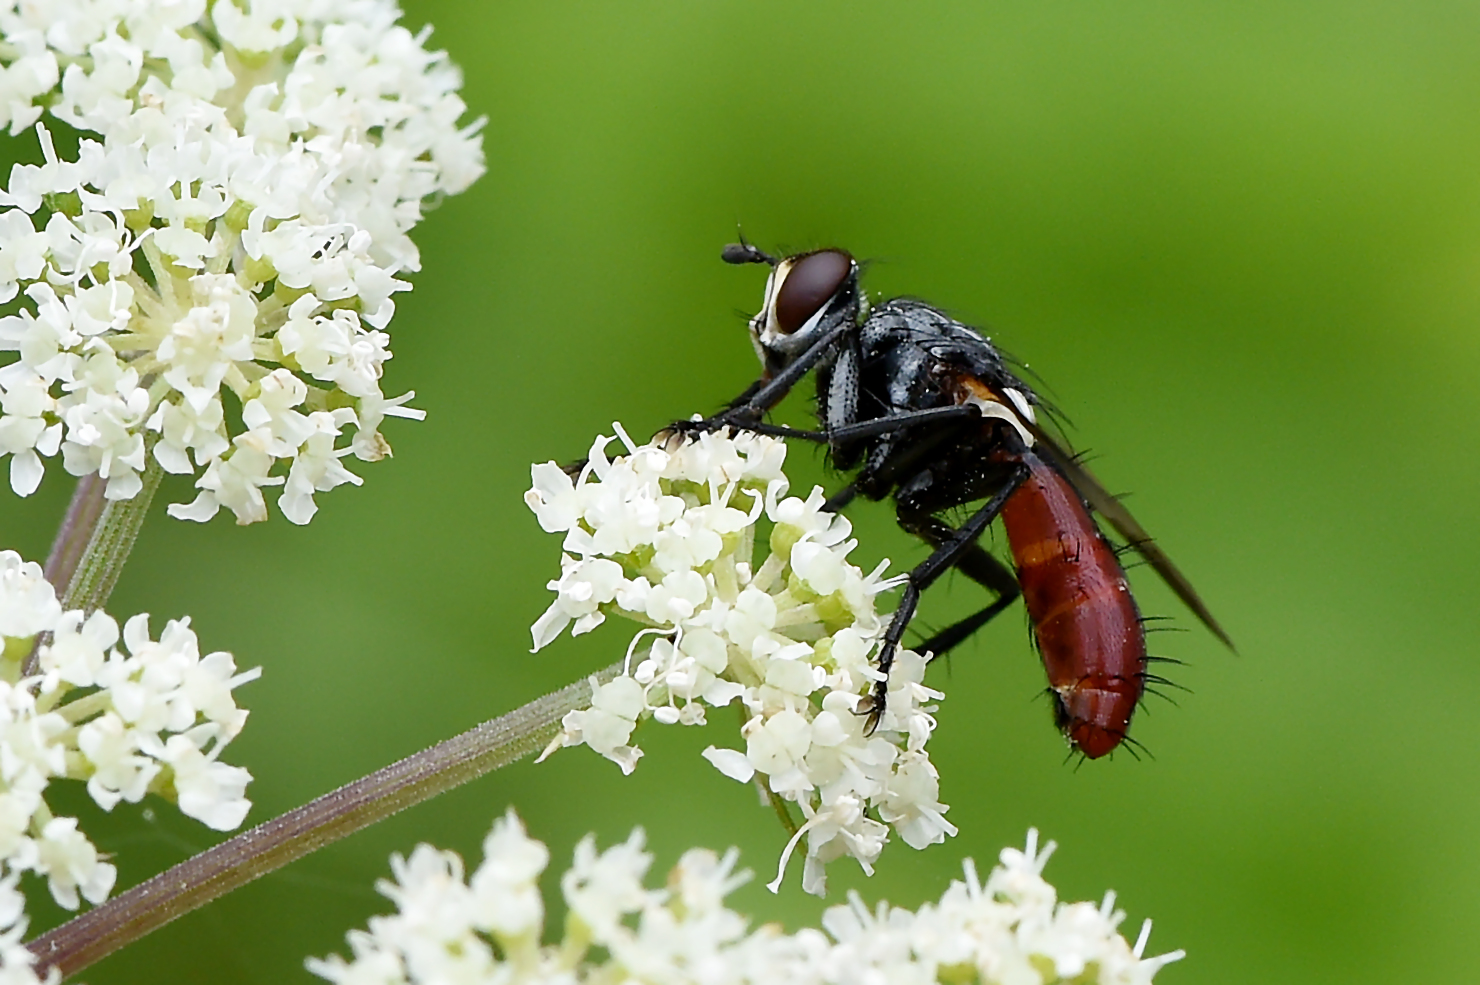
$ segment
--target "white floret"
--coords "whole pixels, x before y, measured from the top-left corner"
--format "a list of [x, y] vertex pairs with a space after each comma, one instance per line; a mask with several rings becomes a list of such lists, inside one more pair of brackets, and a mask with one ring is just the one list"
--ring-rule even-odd
[[[377, 462], [391, 452], [379, 428], [387, 416], [418, 418], [406, 394], [387, 396], [381, 389], [395, 294], [411, 287], [402, 275], [420, 266], [409, 232], [420, 221], [423, 201], [461, 191], [482, 172], [480, 123], [461, 124], [460, 76], [447, 59], [397, 23], [400, 13], [389, 0], [318, 0], [314, 4], [185, 0], [149, 5], [109, 0], [58, 0], [52, 3], [0, 4], [0, 122], [14, 132], [36, 125], [42, 161], [14, 167], [0, 196], [0, 302], [24, 296], [20, 310], [0, 320], [0, 349], [19, 354], [0, 374], [0, 455], [11, 454], [11, 488], [29, 495], [57, 454], [73, 475], [101, 474], [111, 499], [133, 498], [143, 487], [146, 432], [158, 436], [153, 455], [164, 470], [197, 476], [198, 497], [170, 514], [200, 522], [225, 507], [243, 524], [267, 518], [261, 487], [288, 482], [278, 505], [293, 523], [306, 523], [316, 512], [315, 494], [359, 480], [337, 461], [346, 454]], [[294, 376], [303, 392], [292, 413], [273, 414], [273, 442], [259, 434], [244, 452], [239, 440], [263, 427], [255, 418], [238, 424], [221, 406], [259, 401], [264, 376]], [[75, 160], [57, 154], [46, 117], [83, 131]]]
[[[533, 466], [526, 501], [545, 530], [564, 535], [561, 578], [548, 584], [557, 596], [531, 629], [536, 651], [546, 647], [568, 627], [574, 635], [592, 630], [609, 616], [625, 616], [648, 627], [632, 641], [653, 636], [645, 656], [628, 661], [624, 675], [598, 689], [592, 709], [569, 714], [548, 753], [561, 745], [586, 744], [630, 773], [642, 755], [632, 736], [641, 719], [695, 726], [709, 721], [705, 709], [739, 703], [746, 713], [739, 736], [727, 742], [745, 750], [710, 747], [704, 754], [725, 776], [742, 781], [757, 779], [771, 795], [798, 804], [803, 828], [784, 858], [805, 840], [804, 887], [822, 892], [824, 862], [847, 855], [867, 868], [877, 857], [891, 828], [917, 849], [956, 832], [944, 818], [937, 777], [923, 748], [936, 723], [929, 712], [942, 695], [919, 684], [925, 661], [907, 651], [898, 655], [887, 709], [870, 732], [869, 701], [881, 676], [869, 661], [882, 629], [873, 599], [896, 583], [882, 578], [882, 566], [867, 576], [847, 560], [855, 545], [848, 520], [823, 510], [824, 495], [815, 489], [805, 499], [787, 495], [784, 443], [765, 436], [704, 433], [693, 438], [638, 445], [616, 428], [627, 454], [608, 458], [609, 438], [598, 438], [575, 478], [552, 463]], [[768, 523], [768, 553], [758, 565], [752, 557]]]
[[[121, 628], [105, 611], [64, 611], [39, 566], [0, 550], [0, 745], [0, 982], [36, 981], [18, 943], [26, 923], [15, 893], [16, 880], [26, 871], [45, 877], [54, 900], [66, 908], [103, 901], [112, 889], [117, 871], [71, 817], [57, 816], [46, 800], [52, 782], [67, 780], [84, 783], [89, 797], [106, 810], [156, 793], [176, 802], [182, 811], [222, 831], [239, 826], [251, 804], [244, 796], [250, 773], [219, 760], [229, 740], [241, 731], [247, 713], [235, 704], [234, 689], [259, 675], [257, 670], [238, 673], [231, 655], [220, 651], [202, 657], [188, 618], [169, 622], [157, 640], [150, 634], [147, 616], [134, 616]], [[35, 674], [22, 677], [22, 664], [35, 648]]]
[[911, 910], [881, 902], [869, 908], [858, 894], [824, 912], [820, 929], [807, 927], [787, 934], [775, 922], [756, 926], [726, 905], [726, 897], [748, 881], [751, 873], [737, 869], [738, 851], [686, 850], [661, 887], [647, 888], [652, 860], [640, 828], [625, 842], [600, 852], [590, 836], [581, 841], [559, 883], [567, 914], [562, 935], [545, 943], [545, 912], [538, 881], [550, 857], [510, 810], [484, 842], [484, 860], [466, 881], [459, 856], [420, 844], [409, 857], [391, 856], [392, 877], [376, 885], [396, 911], [371, 918], [366, 930], [347, 934], [352, 956], [308, 960], [309, 971], [339, 985], [440, 985], [447, 982], [499, 982], [568, 985], [575, 982], [657, 982], [679, 985], [894, 983], [914, 985], [972, 981], [1002, 985], [1076, 982], [1082, 985], [1148, 985], [1162, 967], [1183, 957], [1181, 950], [1149, 959], [1141, 957], [1150, 924], [1133, 947], [1117, 931], [1124, 917], [1108, 893], [1104, 903], [1060, 903], [1040, 872], [1048, 853], [1036, 854], [1036, 832], [1030, 832], [1027, 852], [1006, 852], [983, 886], [970, 859], [940, 898]]

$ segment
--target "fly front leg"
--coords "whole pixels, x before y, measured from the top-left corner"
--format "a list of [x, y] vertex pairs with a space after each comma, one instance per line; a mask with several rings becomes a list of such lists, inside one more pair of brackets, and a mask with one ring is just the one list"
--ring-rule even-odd
[[670, 430], [682, 434], [719, 430], [725, 427], [753, 430], [765, 413], [782, 400], [805, 375], [836, 348], [848, 334], [857, 330], [851, 321], [844, 321], [825, 334], [773, 376], [759, 380], [733, 401], [725, 411], [700, 421], [680, 421], [672, 423]]
[[[921, 594], [947, 571], [958, 565], [963, 557], [970, 554], [978, 539], [1030, 474], [1027, 466], [1018, 463], [1008, 475], [1000, 489], [965, 524], [951, 532], [929, 557], [910, 572], [899, 604], [881, 642], [877, 666], [885, 678], [875, 684], [874, 704], [869, 714], [870, 728], [875, 727], [885, 711], [888, 686], [888, 675], [906, 628], [916, 612]], [[907, 513], [901, 520], [902, 525], [906, 522]]]
[[945, 407], [914, 411], [909, 411], [823, 430], [809, 430], [758, 422], [731, 425], [740, 430], [776, 437], [798, 439], [835, 446], [842, 443], [876, 437], [924, 424], [951, 422], [979, 418], [981, 414], [976, 407], [969, 405], [951, 405]]

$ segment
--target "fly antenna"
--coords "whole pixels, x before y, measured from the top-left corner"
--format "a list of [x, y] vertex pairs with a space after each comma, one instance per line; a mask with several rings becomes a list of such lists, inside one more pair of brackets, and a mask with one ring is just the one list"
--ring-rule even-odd
[[739, 243], [728, 244], [722, 249], [721, 258], [725, 263], [734, 264], [764, 263], [774, 267], [779, 263], [778, 259], [747, 242], [743, 236], [743, 232], [739, 232]]

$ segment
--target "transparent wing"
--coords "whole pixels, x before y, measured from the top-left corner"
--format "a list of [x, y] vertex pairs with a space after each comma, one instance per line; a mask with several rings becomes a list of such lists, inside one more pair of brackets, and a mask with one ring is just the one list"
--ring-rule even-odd
[[1092, 508], [1102, 516], [1141, 555], [1207, 628], [1232, 650], [1234, 645], [1186, 577], [1119, 500], [1105, 489], [1089, 470], [1035, 424], [1028, 424], [1038, 444], [1036, 452], [1050, 459]]

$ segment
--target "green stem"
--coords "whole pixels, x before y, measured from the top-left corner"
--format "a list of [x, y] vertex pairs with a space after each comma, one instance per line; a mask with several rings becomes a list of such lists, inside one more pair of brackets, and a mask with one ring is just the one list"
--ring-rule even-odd
[[104, 496], [106, 481], [94, 474], [79, 478], [65, 516], [55, 537], [44, 568], [44, 576], [52, 586], [69, 584], [81, 560], [106, 504]]
[[[398, 812], [542, 749], [554, 736], [565, 713], [589, 707], [592, 689], [589, 678], [571, 685], [322, 796], [189, 859], [28, 943], [41, 974], [54, 967], [67, 978], [148, 933], [263, 875]], [[593, 675], [598, 682], [611, 681], [622, 669], [621, 661]]]
[[[63, 609], [82, 609], [89, 612], [101, 607], [115, 586], [144, 521], [164, 471], [152, 454], [152, 442], [146, 452], [147, 465], [141, 476], [142, 489], [130, 500], [106, 500], [105, 495], [107, 481], [94, 474], [80, 478], [52, 546], [44, 570], [46, 580], [60, 589]], [[38, 639], [22, 669], [22, 676], [34, 675], [42, 639]]]
[[757, 774], [758, 783], [789, 836], [795, 836], [799, 829], [797, 824], [791, 813], [787, 802], [778, 794], [771, 790], [765, 777], [761, 774]]
[[140, 531], [163, 475], [163, 469], [153, 455], [149, 453], [147, 466], [141, 476], [143, 487], [132, 499], [106, 501], [75, 571], [67, 585], [62, 601], [64, 610], [79, 609], [90, 612], [102, 607], [115, 586]]

